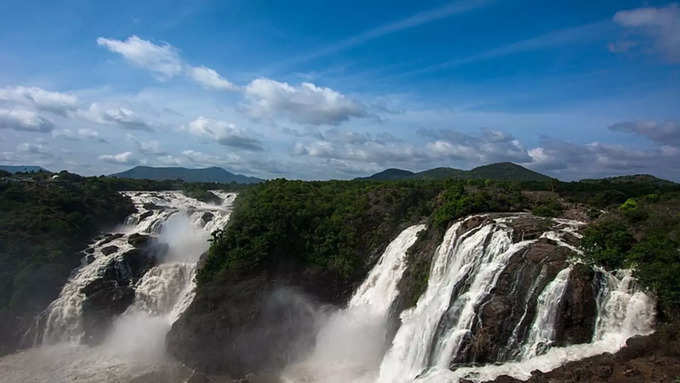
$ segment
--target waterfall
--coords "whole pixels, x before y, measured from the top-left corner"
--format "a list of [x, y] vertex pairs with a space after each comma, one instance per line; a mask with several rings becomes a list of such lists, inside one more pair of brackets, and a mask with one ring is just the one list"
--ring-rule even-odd
[[[70, 382], [130, 381], [139, 376], [160, 371], [177, 373], [177, 381], [185, 381], [184, 371], [165, 356], [165, 336], [171, 325], [193, 300], [195, 291], [194, 278], [198, 259], [209, 247], [208, 239], [214, 230], [223, 228], [228, 221], [236, 194], [214, 191], [223, 201], [221, 205], [206, 203], [187, 197], [182, 192], [166, 191], [162, 192], [124, 192], [134, 203], [138, 211], [126, 219], [125, 224], [93, 241], [83, 253], [82, 266], [74, 271], [58, 296], [38, 318], [31, 334], [36, 347], [15, 354], [0, 360], [0, 374], [9, 382], [41, 381]], [[96, 347], [80, 346], [86, 331], [83, 317], [89, 297], [84, 291], [111, 274], [119, 279], [120, 291], [131, 291], [133, 297], [126, 310], [111, 320], [110, 326]], [[129, 262], [130, 251], [147, 249], [157, 247], [163, 250], [156, 253], [155, 264], [140, 275], [136, 275], [135, 265]], [[145, 240], [147, 245], [135, 244], [140, 240]], [[117, 284], [107, 280], [112, 286]]]
[[331, 313], [321, 320], [322, 324], [317, 335], [315, 349], [300, 362], [288, 368], [282, 375], [283, 382], [325, 382], [329, 383], [362, 382], [368, 383], [374, 381], [378, 366], [385, 349], [387, 323], [389, 310], [398, 294], [397, 286], [406, 268], [405, 260], [408, 249], [415, 243], [418, 233], [425, 229], [425, 225], [415, 225], [404, 230], [389, 244], [378, 261], [362, 284], [355, 292], [346, 308]]
[[[426, 382], [436, 383], [457, 382], [463, 378], [475, 381], [492, 380], [504, 374], [523, 379], [529, 378], [532, 370], [549, 371], [567, 362], [606, 352], [616, 352], [633, 335], [651, 333], [654, 321], [654, 300], [640, 291], [629, 271], [610, 273], [600, 269], [596, 271], [601, 281], [597, 298], [597, 316], [594, 335], [591, 343], [552, 348], [559, 306], [568, 284], [571, 268], [568, 263], [543, 289], [536, 299], [534, 316], [527, 334], [519, 340], [519, 323], [515, 324], [507, 347], [516, 347], [510, 354], [519, 356], [504, 363], [455, 367], [450, 363], [474, 335], [474, 321], [481, 321], [479, 315], [485, 299], [492, 296], [500, 274], [508, 265], [513, 256], [524, 256], [523, 252], [539, 240], [523, 240], [513, 244], [511, 223], [513, 216], [495, 219], [469, 229], [463, 229], [467, 221], [459, 221], [448, 229], [434, 256], [427, 288], [414, 307], [401, 313], [401, 325], [381, 363], [377, 383]], [[555, 229], [540, 236], [579, 255], [578, 250], [563, 239], [566, 234], [576, 235], [577, 222], [555, 219]], [[520, 323], [526, 317], [528, 308], [524, 308]], [[533, 285], [529, 290], [531, 295], [537, 285]]]
[[39, 343], [49, 344], [65, 341], [80, 342], [84, 333], [82, 319], [83, 305], [87, 299], [82, 289], [112, 268], [119, 270], [124, 277], [131, 272], [124, 268], [123, 255], [135, 247], [129, 243], [131, 236], [141, 234], [153, 236], [159, 243], [168, 245], [168, 252], [133, 286], [135, 300], [123, 316], [142, 311], [153, 317], [166, 315], [170, 325], [192, 300], [194, 269], [199, 257], [209, 246], [208, 240], [212, 231], [224, 227], [228, 219], [235, 193], [214, 192], [225, 202], [218, 206], [191, 199], [180, 192], [125, 192], [132, 200], [139, 211], [126, 219], [126, 225], [90, 245], [83, 266], [75, 272], [63, 288], [59, 296], [43, 314], [44, 328]]

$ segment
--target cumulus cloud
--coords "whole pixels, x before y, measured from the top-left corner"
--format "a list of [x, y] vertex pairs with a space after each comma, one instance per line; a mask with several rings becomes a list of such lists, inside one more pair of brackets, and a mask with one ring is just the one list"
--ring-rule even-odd
[[97, 39], [97, 44], [123, 56], [128, 61], [137, 66], [151, 71], [156, 74], [159, 79], [168, 79], [177, 76], [182, 72], [183, 66], [177, 49], [166, 43], [157, 44], [140, 38], [136, 35], [132, 35], [126, 40], [118, 40], [105, 38], [101, 37]]
[[680, 177], [680, 151], [662, 147], [643, 150], [617, 145], [612, 145], [595, 142], [583, 145], [552, 139], [543, 139], [538, 147], [528, 150], [532, 160], [524, 164], [536, 170], [548, 172], [561, 178], [572, 179], [641, 173], [649, 173], [672, 178]]
[[131, 35], [127, 40], [118, 40], [99, 37], [97, 43], [113, 52], [121, 55], [128, 61], [138, 67], [151, 71], [160, 80], [167, 80], [182, 74], [203, 87], [216, 90], [237, 90], [238, 88], [213, 69], [205, 66], [193, 66], [185, 64], [181, 57], [178, 49], [167, 43], [156, 44], [150, 41], [142, 39], [135, 35]]
[[207, 118], [201, 116], [188, 124], [184, 129], [195, 135], [212, 139], [223, 145], [245, 150], [254, 151], [259, 151], [263, 150], [262, 143], [258, 140], [249, 136], [244, 130], [231, 123]]
[[524, 162], [530, 160], [528, 153], [518, 139], [506, 133], [497, 130], [483, 129], [479, 135], [472, 135], [452, 130], [433, 130], [423, 129], [418, 132], [423, 136], [435, 140], [427, 143], [426, 147], [431, 157], [465, 161], [466, 163], [479, 164], [508, 161], [515, 162]]
[[609, 127], [610, 130], [614, 131], [637, 134], [645, 137], [653, 141], [663, 145], [668, 145], [680, 147], [680, 123], [669, 121], [665, 122], [647, 121], [636, 121], [632, 122], [623, 122], [615, 124]]
[[192, 79], [197, 83], [208, 89], [223, 90], [238, 90], [238, 87], [227, 80], [214, 70], [204, 66], [200, 66], [198, 67], [192, 67], [187, 70], [190, 77]]
[[118, 154], [108, 154], [100, 155], [98, 158], [103, 161], [116, 164], [121, 164], [132, 165], [138, 163], [139, 161], [133, 157], [133, 152], [123, 152]]
[[0, 129], [11, 129], [19, 131], [37, 132], [44, 133], [50, 132], [54, 126], [52, 122], [42, 117], [33, 111], [27, 110], [10, 110], [0, 109]]
[[283, 117], [297, 123], [315, 125], [336, 125], [353, 117], [362, 117], [367, 115], [365, 108], [360, 104], [340, 93], [329, 88], [321, 87], [305, 82], [298, 86], [292, 86], [285, 82], [280, 82], [265, 78], [258, 78], [250, 83], [245, 87], [244, 92], [247, 102], [246, 107], [252, 117], [268, 119]]
[[78, 106], [78, 100], [75, 96], [64, 93], [48, 91], [37, 87], [14, 86], [16, 87], [10, 87], [0, 88], [0, 101], [10, 102], [25, 105], [29, 105], [39, 110], [47, 111], [63, 115], [70, 111], [75, 110]]
[[131, 110], [124, 107], [104, 107], [94, 102], [87, 110], [80, 110], [79, 112], [82, 117], [90, 121], [101, 124], [113, 124], [129, 130], [153, 131], [154, 129], [153, 125]]
[[639, 32], [652, 40], [655, 49], [663, 54], [672, 62], [680, 62], [680, 8], [676, 2], [664, 7], [646, 7], [616, 12], [613, 18], [614, 22], [628, 29]]

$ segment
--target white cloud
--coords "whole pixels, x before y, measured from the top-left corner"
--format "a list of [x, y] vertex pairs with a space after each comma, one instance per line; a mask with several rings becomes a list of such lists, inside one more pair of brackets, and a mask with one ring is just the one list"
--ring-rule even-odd
[[196, 82], [206, 88], [218, 90], [230, 90], [228, 91], [238, 90], [238, 87], [227, 80], [214, 70], [204, 66], [198, 67], [191, 67], [187, 69], [188, 75]]
[[614, 16], [612, 20], [622, 26], [640, 32], [652, 39], [656, 50], [662, 53], [672, 62], [680, 62], [680, 8], [676, 2], [667, 6], [658, 8], [652, 7], [646, 7], [623, 11], [619, 11]]
[[39, 132], [44, 133], [50, 132], [54, 126], [50, 121], [40, 116], [35, 112], [27, 110], [10, 110], [0, 109], [0, 129], [11, 129], [19, 131]]
[[114, 124], [126, 129], [133, 130], [153, 131], [154, 129], [153, 125], [142, 118], [133, 111], [124, 107], [104, 107], [94, 102], [87, 110], [80, 110], [79, 112], [82, 117], [90, 121], [101, 124]]
[[98, 158], [103, 161], [118, 164], [124, 164], [131, 165], [139, 162], [133, 157], [133, 153], [129, 152], [124, 152], [117, 154], [110, 154], [100, 155]]
[[524, 162], [530, 159], [527, 151], [517, 139], [506, 133], [495, 130], [483, 129], [480, 135], [471, 135], [451, 130], [421, 130], [420, 134], [436, 140], [428, 143], [426, 147], [430, 155], [436, 158], [446, 158], [454, 160], [461, 160], [471, 164], [480, 164], [509, 161], [514, 162]]
[[316, 125], [335, 125], [354, 117], [361, 117], [367, 114], [363, 106], [340, 93], [329, 88], [319, 87], [311, 83], [303, 83], [298, 86], [292, 86], [285, 82], [280, 82], [265, 78], [260, 78], [249, 83], [245, 89], [245, 96], [248, 102], [246, 107], [251, 115], [256, 118], [273, 119], [283, 117], [298, 123]]
[[188, 124], [184, 129], [195, 135], [212, 139], [223, 145], [246, 150], [255, 151], [259, 151], [263, 150], [262, 143], [258, 140], [248, 136], [244, 130], [231, 123], [207, 118], [201, 116]]
[[24, 105], [29, 105], [41, 110], [47, 111], [59, 114], [66, 114], [66, 112], [75, 110], [78, 106], [78, 100], [75, 96], [64, 93], [48, 91], [37, 87], [31, 87], [18, 86], [10, 87], [0, 88], [0, 101], [7, 101]]
[[180, 55], [178, 49], [167, 43], [157, 44], [140, 38], [133, 34], [126, 40], [118, 40], [99, 37], [97, 41], [98, 45], [105, 47], [111, 51], [120, 54], [131, 63], [139, 67], [153, 72], [159, 80], [166, 80], [183, 74], [196, 83], [208, 89], [233, 91], [239, 88], [230, 82], [213, 69], [205, 66], [196, 66], [186, 65]]
[[107, 142], [105, 139], [101, 138], [98, 132], [92, 129], [86, 128], [82, 128], [76, 130], [68, 129], [64, 129], [56, 130], [52, 131], [52, 137], [57, 138], [65, 138], [71, 140], [80, 140], [84, 139], [96, 141], [101, 142]]
[[623, 122], [615, 124], [609, 127], [610, 130], [621, 132], [637, 134], [645, 137], [660, 144], [670, 145], [680, 147], [680, 123], [671, 121], [664, 122], [648, 121], [634, 121], [632, 122]]
[[109, 39], [101, 37], [97, 39], [98, 45], [105, 47], [111, 51], [120, 54], [126, 59], [137, 66], [151, 71], [155, 73], [159, 79], [166, 79], [174, 77], [180, 74], [183, 70], [183, 66], [177, 49], [166, 43], [157, 44], [140, 38], [136, 35], [132, 35], [125, 41], [121, 40]]

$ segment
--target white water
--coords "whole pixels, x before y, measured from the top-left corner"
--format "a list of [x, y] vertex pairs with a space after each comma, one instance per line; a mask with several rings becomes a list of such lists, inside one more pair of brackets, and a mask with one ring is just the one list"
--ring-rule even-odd
[[[193, 300], [195, 266], [201, 254], [209, 248], [208, 240], [212, 231], [223, 228], [229, 218], [232, 204], [236, 196], [232, 193], [214, 192], [224, 200], [221, 206], [204, 203], [187, 197], [180, 192], [127, 192], [140, 212], [128, 217], [125, 225], [113, 232], [125, 234], [105, 244], [95, 241], [92, 245], [94, 260], [78, 269], [61, 291], [60, 295], [48, 308], [44, 314], [45, 325], [43, 333], [36, 338], [41, 347], [23, 351], [0, 359], [0, 374], [3, 382], [77, 382], [127, 381], [141, 374], [163, 368], [171, 368], [165, 354], [165, 336], [171, 325]], [[114, 321], [113, 327], [99, 346], [89, 347], [78, 344], [83, 335], [82, 312], [85, 296], [80, 290], [103, 272], [108, 264], [133, 247], [128, 244], [128, 236], [134, 233], [147, 234], [168, 245], [169, 252], [135, 284], [135, 302]], [[102, 253], [102, 249], [111, 245], [119, 247], [116, 252], [107, 256]], [[142, 206], [149, 203], [157, 205], [161, 210], [147, 210]], [[212, 219], [206, 223], [202, 217], [207, 213], [212, 214]]]
[[318, 333], [314, 350], [302, 361], [288, 368], [282, 375], [283, 382], [298, 383], [305, 382], [344, 383], [349, 382], [366, 383], [375, 381], [377, 369], [386, 346], [386, 331], [389, 310], [398, 294], [397, 286], [406, 268], [405, 260], [407, 251], [416, 241], [418, 232], [425, 229], [425, 225], [415, 225], [406, 229], [390, 243], [366, 279], [356, 291], [346, 308], [332, 313], [322, 320], [323, 324]]
[[[512, 255], [534, 241], [511, 242], [511, 229], [504, 225], [508, 218], [462, 233], [458, 233], [461, 223], [454, 224], [447, 232], [434, 257], [427, 289], [414, 308], [401, 313], [402, 324], [382, 362], [378, 383], [425, 382], [456, 382], [462, 378], [474, 380], [491, 380], [504, 374], [523, 379], [529, 378], [532, 370], [549, 371], [567, 362], [606, 352], [616, 352], [633, 335], [651, 333], [654, 320], [654, 301], [636, 288], [634, 281], [629, 272], [621, 272], [617, 275], [604, 272], [605, 282], [598, 300], [598, 316], [593, 343], [562, 347], [549, 347], [553, 337], [558, 305], [566, 287], [570, 268], [563, 269], [542, 291], [537, 302], [537, 314], [528, 336], [522, 347], [522, 354], [519, 360], [498, 365], [460, 368], [451, 372], [449, 363], [460, 347], [465, 336], [469, 334], [478, 306], [494, 287], [498, 276]], [[575, 231], [573, 224], [560, 221], [561, 233], [547, 233], [543, 236], [555, 240], [559, 246], [573, 247], [561, 240], [561, 234]], [[464, 283], [467, 289], [461, 294], [455, 290]]]
[[[492, 294], [498, 279], [513, 255], [531, 245], [535, 240], [512, 243], [511, 217], [505, 217], [462, 233], [462, 221], [448, 229], [434, 255], [427, 288], [414, 307], [401, 314], [402, 323], [390, 345], [385, 343], [389, 311], [398, 294], [397, 285], [405, 270], [405, 255], [425, 226], [419, 225], [408, 228], [391, 243], [364, 282], [357, 290], [345, 309], [323, 314], [314, 349], [300, 361], [288, 367], [281, 376], [284, 383], [356, 383], [457, 382], [462, 378], [478, 381], [491, 380], [503, 374], [526, 380], [533, 370], [549, 371], [567, 362], [621, 349], [629, 337], [653, 332], [655, 301], [640, 290], [629, 270], [609, 273], [599, 269], [601, 284], [597, 300], [597, 316], [592, 343], [552, 348], [559, 305], [567, 287], [571, 266], [564, 268], [538, 295], [534, 319], [524, 339], [518, 339], [520, 324], [516, 325], [509, 343], [519, 358], [509, 362], [449, 370], [449, 363], [470, 334], [481, 303]], [[170, 326], [193, 299], [193, 280], [195, 260], [206, 247], [209, 232], [227, 223], [231, 198], [223, 207], [205, 205], [176, 193], [160, 193], [153, 201], [173, 208], [140, 220], [135, 215], [123, 231], [127, 234], [137, 231], [151, 232], [170, 246], [170, 253], [164, 262], [149, 271], [136, 285], [136, 301], [117, 321], [103, 345], [91, 348], [74, 344], [81, 334], [78, 320], [83, 298], [77, 291], [107, 263], [127, 248], [127, 237], [110, 242], [121, 248], [118, 253], [105, 257], [95, 244], [95, 261], [81, 268], [50, 307], [48, 330], [43, 338], [47, 344], [61, 339], [69, 341], [25, 351], [0, 359], [0, 375], [6, 382], [72, 382], [127, 381], [145, 372], [171, 367], [165, 358], [163, 339]], [[578, 250], [563, 239], [568, 234], [577, 236], [578, 221], [558, 221], [558, 228], [541, 236], [580, 254]], [[200, 217], [207, 209], [216, 215], [204, 228]], [[134, 195], [135, 203], [142, 204], [152, 198], [150, 194]], [[539, 283], [535, 280], [530, 290], [533, 297]], [[538, 278], [546, 278], [542, 271]]]

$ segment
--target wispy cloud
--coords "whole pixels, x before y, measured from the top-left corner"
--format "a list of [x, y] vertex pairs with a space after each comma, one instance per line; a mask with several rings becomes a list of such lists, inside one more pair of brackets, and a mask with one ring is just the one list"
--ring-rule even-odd
[[665, 7], [656, 8], [652, 7], [647, 7], [617, 12], [613, 18], [614, 22], [628, 29], [642, 33], [651, 39], [655, 50], [662, 53], [671, 62], [680, 62], [680, 8], [676, 2]]
[[550, 48], [558, 46], [576, 43], [584, 43], [593, 41], [603, 39], [603, 34], [612, 29], [612, 24], [609, 20], [604, 20], [588, 24], [557, 30], [528, 39], [522, 40], [466, 57], [456, 58], [440, 63], [428, 66], [415, 70], [402, 73], [400, 76], [408, 76], [448, 69], [476, 62], [527, 52]]
[[277, 67], [284, 67], [313, 60], [339, 52], [387, 35], [423, 25], [482, 7], [492, 2], [492, 0], [464, 0], [449, 3], [443, 6], [419, 12], [405, 18], [370, 29], [348, 38], [322, 48], [316, 51], [301, 55], [281, 62]]

